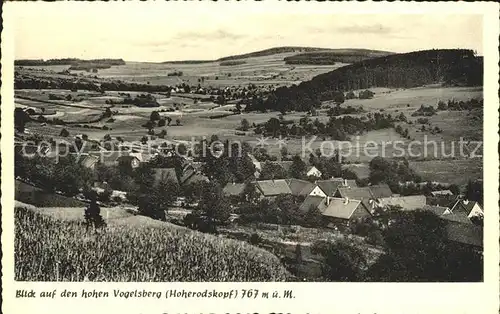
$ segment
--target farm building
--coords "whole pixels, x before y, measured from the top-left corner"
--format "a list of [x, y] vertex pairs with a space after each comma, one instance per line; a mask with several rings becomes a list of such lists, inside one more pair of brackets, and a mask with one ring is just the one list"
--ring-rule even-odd
[[256, 181], [255, 184], [257, 190], [261, 195], [263, 197], [275, 197], [281, 194], [293, 194], [289, 187], [285, 179], [280, 179], [278, 180], [270, 180]]
[[304, 201], [298, 209], [302, 212], [307, 212], [313, 208], [318, 209], [322, 212], [327, 206], [327, 198], [322, 196], [312, 195], [308, 195], [304, 200]]
[[338, 198], [326, 197], [326, 208], [322, 212], [322, 214], [330, 219], [334, 223], [339, 223], [348, 225], [350, 221], [357, 219], [371, 216], [371, 214], [368, 210], [363, 204], [360, 200], [354, 200], [347, 197], [343, 198]]
[[464, 200], [460, 200], [455, 203], [451, 209], [452, 213], [461, 213], [465, 214], [468, 218], [470, 218], [474, 216], [484, 215], [483, 209], [481, 207], [478, 203], [474, 201]]
[[322, 174], [322, 172], [314, 166], [313, 166], [306, 172], [306, 176], [310, 177], [310, 176], [314, 177], [321, 178]]

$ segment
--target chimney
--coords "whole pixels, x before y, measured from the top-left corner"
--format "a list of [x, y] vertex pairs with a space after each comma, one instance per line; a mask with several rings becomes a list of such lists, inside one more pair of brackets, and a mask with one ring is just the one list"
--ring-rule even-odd
[[346, 197], [344, 199], [344, 205], [347, 205], [349, 203], [349, 199], [350, 198]]
[[330, 200], [331, 200], [330, 196], [327, 196], [326, 199], [326, 204], [327, 206], [330, 205]]
[[463, 204], [466, 205], [469, 203], [469, 200], [463, 200]]
[[348, 186], [347, 179], [344, 179], [344, 186]]

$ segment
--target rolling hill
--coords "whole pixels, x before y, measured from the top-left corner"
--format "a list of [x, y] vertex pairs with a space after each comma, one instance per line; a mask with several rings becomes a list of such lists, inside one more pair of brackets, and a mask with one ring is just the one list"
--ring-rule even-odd
[[161, 63], [168, 64], [192, 64], [203, 63], [220, 62], [236, 60], [244, 59], [254, 57], [259, 57], [285, 53], [291, 53], [295, 52], [299, 53], [317, 51], [326, 51], [330, 49], [324, 48], [310, 47], [288, 46], [283, 47], [276, 47], [244, 54], [223, 57], [218, 59], [212, 60], [195, 60], [173, 61], [166, 61]]
[[386, 56], [394, 54], [392, 52], [363, 49], [331, 49], [333, 50], [307, 52], [284, 58], [285, 64], [300, 64], [323, 65], [329, 65], [337, 63], [354, 63], [373, 58]]
[[374, 87], [409, 88], [438, 83], [450, 86], [479, 86], [483, 84], [483, 58], [475, 56], [472, 50], [458, 49], [443, 49], [441, 50], [429, 50], [390, 55], [366, 60], [342, 67], [333, 71], [318, 75], [309, 81], [289, 87], [281, 87], [271, 94], [266, 101], [247, 107], [246, 111], [259, 110], [266, 110], [291, 111], [289, 110], [306, 111], [319, 105], [321, 101], [333, 99], [340, 92]]

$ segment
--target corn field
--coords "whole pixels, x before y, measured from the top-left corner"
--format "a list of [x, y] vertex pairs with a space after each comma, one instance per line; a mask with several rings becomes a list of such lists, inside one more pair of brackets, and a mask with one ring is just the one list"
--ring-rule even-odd
[[98, 233], [92, 230], [87, 231], [82, 222], [57, 220], [41, 213], [22, 207], [15, 209], [15, 279], [19, 281], [119, 281], [155, 282], [182, 281], [285, 281], [289, 275], [277, 257], [266, 251], [242, 242], [213, 236], [196, 232], [171, 228], [167, 225], [150, 227], [120, 225], [111, 227]]

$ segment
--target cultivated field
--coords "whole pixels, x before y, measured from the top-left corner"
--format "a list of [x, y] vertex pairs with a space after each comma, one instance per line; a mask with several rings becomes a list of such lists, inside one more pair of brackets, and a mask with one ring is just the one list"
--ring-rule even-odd
[[[179, 281], [282, 281], [290, 278], [288, 273], [280, 263], [277, 257], [266, 251], [238, 241], [203, 234], [169, 224], [158, 222], [148, 224], [141, 220], [136, 224], [131, 223], [130, 218], [108, 220], [109, 226], [104, 232], [87, 231], [84, 225], [79, 222], [45, 214], [42, 210], [18, 206], [15, 210], [15, 279], [19, 281], [152, 281], [156, 282]], [[154, 222], [151, 218], [140, 217], [140, 219]]]
[[[438, 173], [452, 183], [460, 183], [464, 178], [461, 167], [452, 166], [459, 161], [464, 165], [470, 165], [469, 172], [481, 177], [482, 159], [469, 159], [465, 156], [449, 155], [452, 150], [461, 137], [466, 141], [482, 140], [482, 111], [440, 111], [430, 117], [425, 132], [412, 114], [422, 105], [437, 107], [438, 101], [482, 99], [482, 87], [445, 87], [432, 85], [410, 89], [371, 88], [375, 94], [372, 99], [347, 99], [342, 106], [364, 107], [365, 112], [356, 116], [378, 112], [389, 113], [394, 116], [404, 113], [411, 123], [397, 123], [404, 129], [408, 129], [409, 139], [402, 137], [392, 129], [371, 131], [358, 137], [352, 135], [350, 143], [339, 143], [335, 141], [321, 145], [325, 138], [319, 137], [309, 146], [313, 149], [323, 147], [325, 152], [340, 146], [345, 160], [366, 165], [374, 156], [397, 157], [404, 156], [411, 160], [420, 174], [425, 178], [436, 179]], [[231, 114], [235, 106], [234, 101], [222, 107], [212, 102], [195, 102], [194, 97], [206, 98], [206, 95], [174, 94], [170, 97], [159, 94], [153, 94], [160, 106], [152, 108], [143, 108], [132, 105], [108, 105], [105, 101], [123, 99], [118, 92], [106, 92], [100, 95], [93, 92], [72, 92], [65, 90], [16, 90], [16, 105], [48, 110], [47, 118], [57, 118], [73, 123], [81, 123], [94, 120], [109, 106], [114, 113], [112, 120], [105, 119], [82, 126], [64, 125], [71, 135], [86, 134], [92, 139], [101, 139], [107, 134], [129, 141], [138, 141], [147, 134], [147, 129], [141, 126], [148, 121], [152, 110], [160, 111], [160, 116], [172, 118], [171, 126], [154, 128], [157, 134], [163, 129], [167, 131], [166, 140], [158, 139], [154, 142], [160, 145], [162, 141], [180, 140], [189, 141], [216, 134], [221, 140], [244, 141], [256, 146], [259, 142], [252, 129], [246, 132], [237, 131], [244, 118], [252, 125], [265, 123], [271, 118], [279, 118], [279, 112]], [[204, 79], [201, 86], [245, 86], [250, 83], [261, 85], [287, 85], [309, 79], [313, 76], [329, 71], [338, 66], [286, 65], [282, 59], [290, 54], [284, 54], [244, 59], [242, 64], [222, 66], [217, 62], [194, 64], [164, 64], [129, 62], [125, 65], [101, 70], [96, 74], [84, 73], [80, 75], [95, 75], [104, 78], [155, 84], [171, 84], [186, 83], [197, 85], [200, 78]], [[28, 125], [29, 132], [38, 133], [57, 138], [63, 127], [55, 125], [43, 125], [31, 121]], [[303, 141], [298, 138], [287, 138], [287, 149], [291, 154], [302, 153]], [[335, 105], [330, 102], [325, 102], [314, 118], [324, 123], [328, 122], [327, 107]], [[280, 149], [275, 139], [268, 139], [267, 151], [279, 155]], [[283, 117], [287, 120], [296, 121], [308, 115], [302, 112], [290, 112]], [[70, 96], [78, 101], [49, 100], [49, 94], [56, 94], [62, 97]], [[438, 152], [430, 151], [433, 144], [428, 144], [427, 154], [424, 154], [424, 141], [437, 143]], [[174, 71], [183, 71], [183, 76], [167, 76]], [[437, 127], [441, 129], [438, 134], [428, 131]], [[367, 151], [363, 147], [367, 142], [373, 142]], [[307, 135], [303, 142], [308, 144], [312, 137]], [[132, 97], [140, 93], [129, 92]], [[431, 163], [439, 160], [439, 166]], [[222, 115], [229, 116], [213, 118]]]
[[[78, 73], [112, 79], [118, 79], [128, 81], [161, 85], [175, 85], [183, 82], [197, 86], [199, 78], [204, 78], [203, 86], [220, 86], [247, 85], [251, 83], [262, 85], [287, 85], [307, 80], [319, 74], [328, 72], [343, 65], [341, 63], [334, 65], [287, 65], [283, 59], [297, 53], [282, 53], [269, 56], [246, 58], [243, 64], [221, 66], [219, 62], [214, 62], [194, 64], [128, 62], [122, 66], [113, 66], [107, 69], [100, 69], [98, 73], [88, 73], [80, 71], [73, 71]], [[69, 66], [41, 66], [40, 68], [57, 71], [61, 71], [69, 68]], [[167, 76], [175, 71], [183, 71], [183, 76]]]

